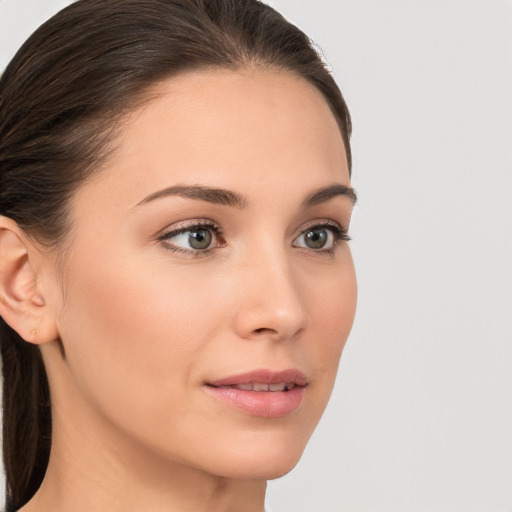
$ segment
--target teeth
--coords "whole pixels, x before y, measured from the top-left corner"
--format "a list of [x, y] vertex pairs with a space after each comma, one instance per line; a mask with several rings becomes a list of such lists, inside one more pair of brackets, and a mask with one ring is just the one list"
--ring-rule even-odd
[[269, 389], [269, 385], [267, 384], [254, 383], [252, 386], [253, 391], [268, 391]]
[[282, 391], [286, 388], [286, 384], [284, 383], [279, 383], [277, 384], [273, 384], [269, 385], [269, 390], [272, 391]]
[[253, 390], [253, 386], [250, 384], [242, 384], [238, 385], [232, 386], [238, 389], [245, 390]]
[[289, 390], [294, 389], [295, 385], [292, 381], [291, 383], [285, 383], [267, 384], [263, 383], [241, 384], [230, 386], [228, 386], [236, 389], [252, 391], [260, 392], [269, 391], [276, 392]]

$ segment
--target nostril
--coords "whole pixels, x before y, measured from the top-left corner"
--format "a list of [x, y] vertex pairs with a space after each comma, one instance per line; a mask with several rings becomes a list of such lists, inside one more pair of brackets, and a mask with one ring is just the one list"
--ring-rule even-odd
[[267, 328], [258, 328], [257, 330], [256, 328], [254, 332], [259, 333], [263, 333], [267, 331], [273, 332], [277, 332], [273, 329]]

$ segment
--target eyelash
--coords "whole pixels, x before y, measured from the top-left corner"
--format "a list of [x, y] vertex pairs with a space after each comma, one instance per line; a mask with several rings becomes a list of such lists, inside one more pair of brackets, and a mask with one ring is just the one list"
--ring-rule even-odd
[[158, 238], [159, 241], [164, 242], [166, 249], [174, 253], [178, 253], [187, 255], [196, 258], [207, 255], [214, 249], [226, 245], [225, 242], [214, 247], [201, 250], [194, 250], [192, 249], [188, 250], [166, 243], [166, 240], [181, 234], [202, 229], [206, 229], [212, 231], [215, 235], [216, 238], [222, 238], [223, 232], [219, 226], [209, 221], [194, 221], [193, 223], [179, 227], [179, 228], [166, 232]]
[[[332, 256], [336, 253], [337, 246], [339, 242], [347, 242], [351, 240], [345, 228], [339, 224], [332, 221], [326, 220], [319, 222], [313, 223], [302, 230], [299, 236], [301, 236], [310, 231], [318, 229], [326, 229], [332, 232], [334, 237], [333, 244], [332, 248], [326, 249], [318, 249], [320, 250], [308, 249], [314, 253], [326, 254]], [[307, 248], [301, 247], [300, 248], [308, 250]]]
[[[167, 240], [176, 236], [192, 231], [204, 229], [212, 231], [217, 239], [222, 239], [223, 235], [222, 229], [218, 226], [210, 221], [194, 221], [194, 222], [166, 232], [158, 237], [158, 241], [163, 242], [166, 249], [174, 253], [184, 254], [193, 258], [198, 258], [207, 255], [217, 248], [226, 246], [228, 244], [224, 241], [219, 244], [210, 248], [199, 250], [190, 249], [189, 250], [166, 243]], [[333, 247], [328, 249], [310, 250], [315, 253], [334, 255], [339, 241], [350, 241], [351, 239], [348, 235], [347, 230], [336, 222], [326, 220], [309, 226], [302, 230], [299, 236], [303, 235], [308, 232], [318, 229], [328, 229], [334, 235]], [[297, 248], [307, 249], [302, 246]]]

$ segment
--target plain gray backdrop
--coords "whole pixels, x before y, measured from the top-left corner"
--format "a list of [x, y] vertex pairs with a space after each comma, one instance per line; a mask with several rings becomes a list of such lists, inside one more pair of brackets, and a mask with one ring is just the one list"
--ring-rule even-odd
[[[361, 198], [352, 224], [353, 248], [359, 283], [359, 305], [354, 329], [343, 354], [339, 376], [331, 402], [299, 465], [291, 474], [269, 484], [268, 502], [275, 512], [512, 512], [512, 151], [512, 2], [503, 0], [274, 0], [270, 3], [318, 42], [342, 89], [353, 117], [354, 184]], [[41, 22], [69, 2], [65, 0], [0, 0], [0, 71], [4, 67], [19, 45]]]

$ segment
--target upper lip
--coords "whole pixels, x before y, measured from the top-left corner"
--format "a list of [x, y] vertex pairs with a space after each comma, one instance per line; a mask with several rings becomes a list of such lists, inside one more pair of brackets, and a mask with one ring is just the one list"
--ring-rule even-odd
[[307, 377], [300, 371], [296, 369], [289, 369], [277, 371], [266, 369], [257, 369], [249, 372], [238, 374], [207, 382], [207, 384], [215, 387], [257, 383], [268, 384], [291, 383], [300, 386], [305, 386], [307, 383]]

